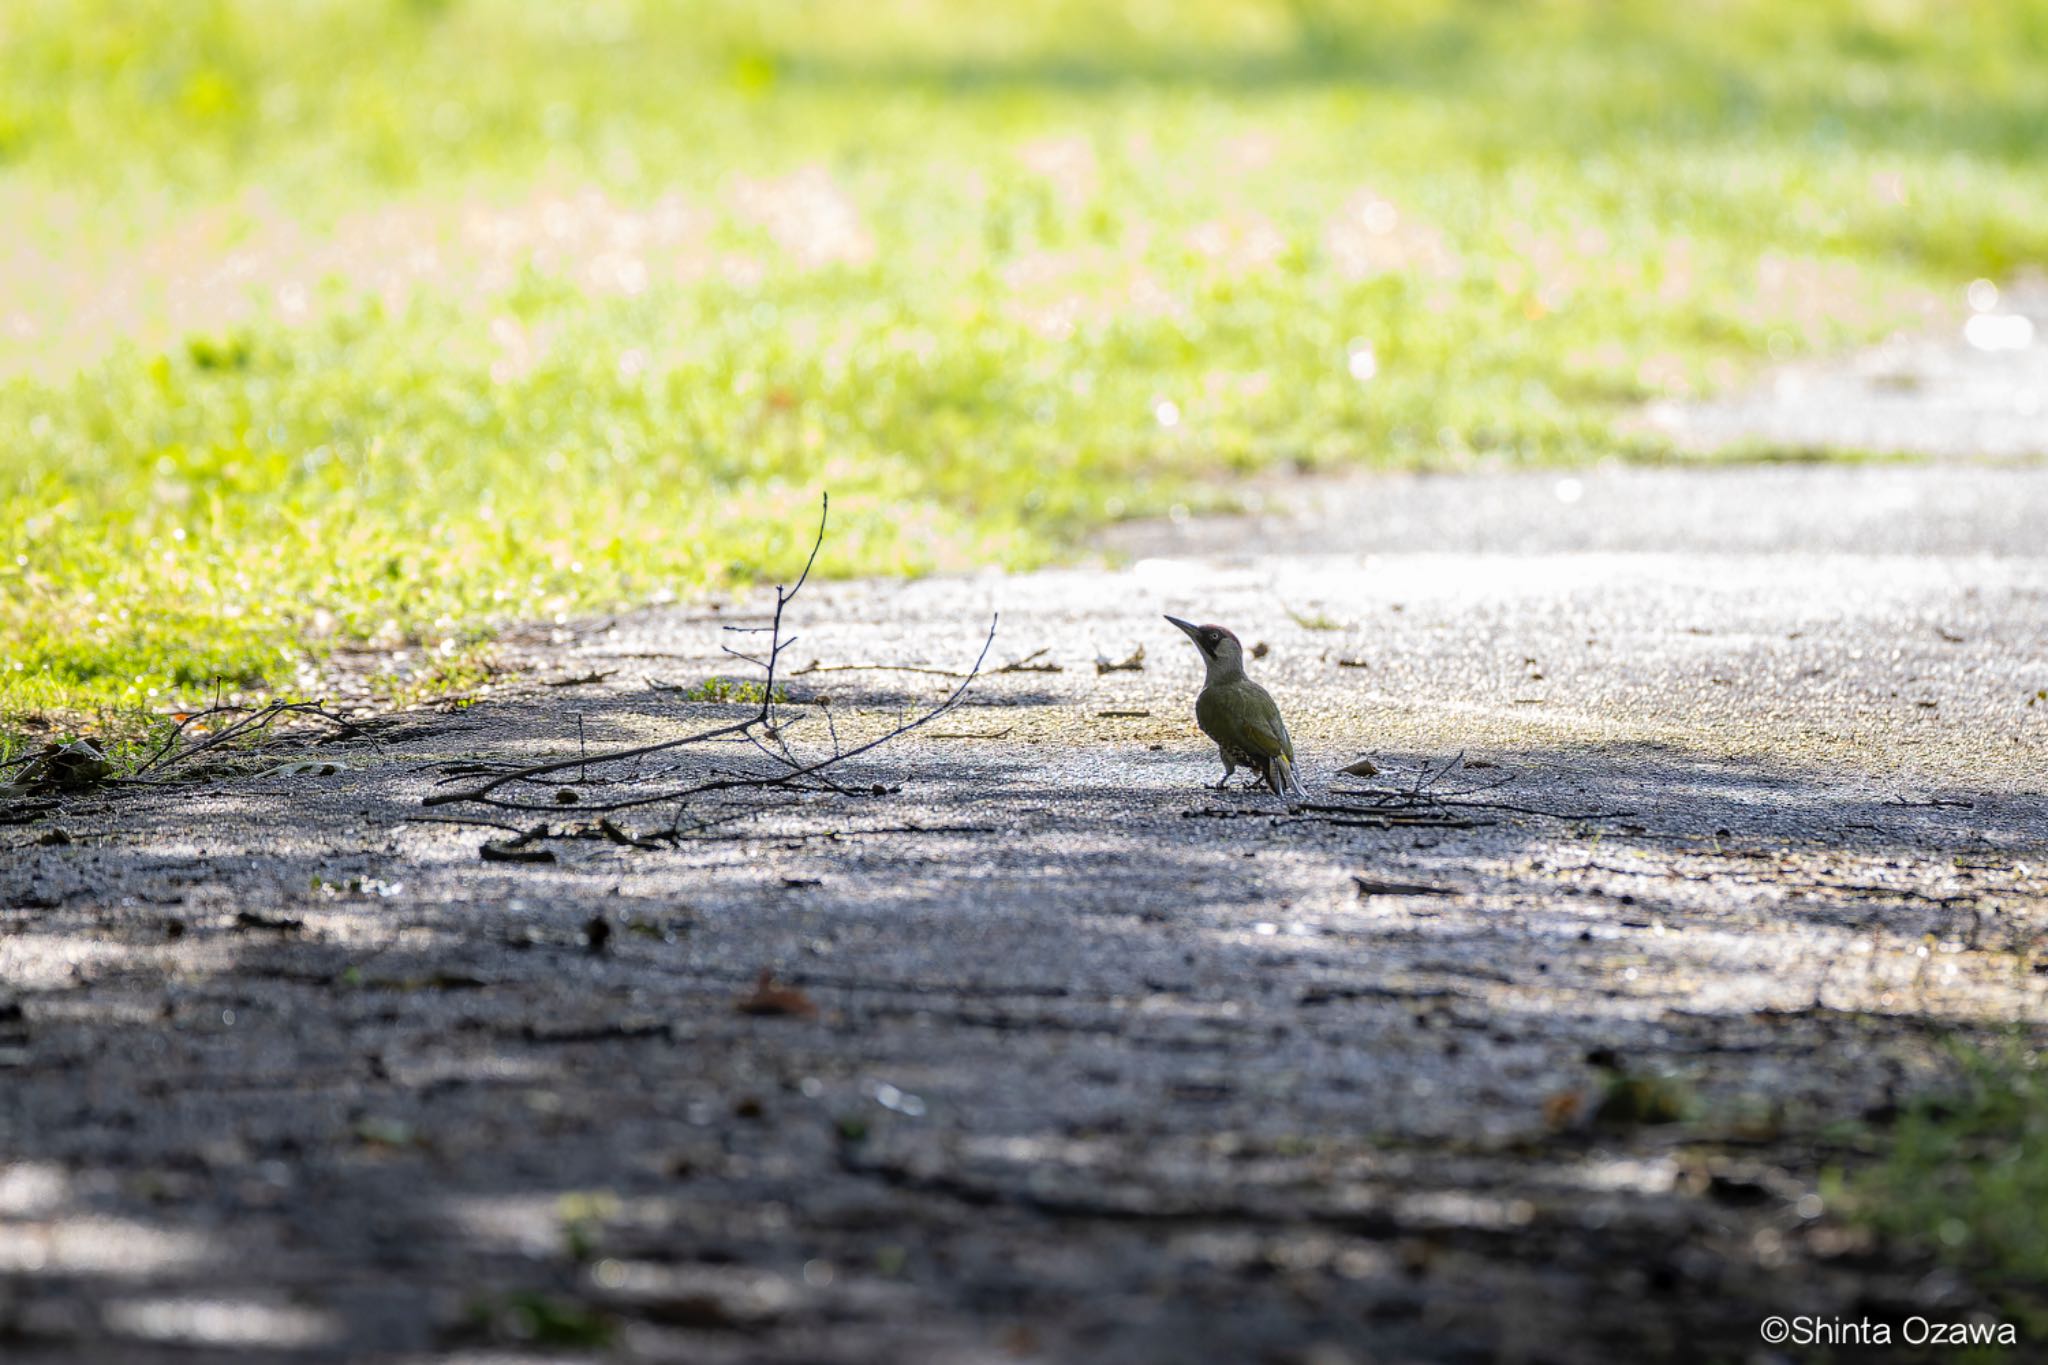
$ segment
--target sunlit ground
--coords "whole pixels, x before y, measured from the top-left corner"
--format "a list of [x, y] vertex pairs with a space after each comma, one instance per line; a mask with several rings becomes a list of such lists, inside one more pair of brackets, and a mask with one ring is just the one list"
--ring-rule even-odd
[[1726, 390], [1766, 362], [1953, 320], [1970, 284], [2048, 260], [2048, 5], [2035, 0], [1643, 4], [1225, 0], [986, 7], [923, 2], [525, 5], [514, 0], [14, 1], [0, 26], [0, 714], [167, 707], [180, 695], [294, 686], [304, 658], [353, 639], [455, 651], [497, 623], [691, 591], [791, 564], [821, 486], [839, 509], [825, 567], [882, 574], [1045, 559], [1101, 519], [1218, 499], [1224, 475], [1276, 467], [1434, 466], [1661, 454], [1632, 417], [1644, 402]]

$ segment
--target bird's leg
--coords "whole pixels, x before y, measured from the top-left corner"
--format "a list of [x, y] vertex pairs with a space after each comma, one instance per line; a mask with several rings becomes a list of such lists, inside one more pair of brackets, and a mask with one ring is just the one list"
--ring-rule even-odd
[[1212, 788], [1219, 791], [1227, 789], [1235, 770], [1236, 765], [1227, 754], [1219, 750], [1219, 754], [1224, 764], [1224, 772], [1222, 777]]

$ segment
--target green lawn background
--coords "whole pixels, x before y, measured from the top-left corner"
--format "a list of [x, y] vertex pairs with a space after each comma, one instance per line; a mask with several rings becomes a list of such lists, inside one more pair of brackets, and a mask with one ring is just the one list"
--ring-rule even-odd
[[1772, 357], [1841, 348], [1905, 327], [1952, 325], [1966, 283], [2048, 261], [2048, 6], [2040, 0], [1399, 1], [1380, 5], [1239, 0], [973, 5], [907, 0], [548, 4], [482, 0], [12, 0], [0, 13], [0, 717], [161, 711], [205, 692], [291, 691], [324, 648], [361, 639], [455, 653], [499, 624], [681, 593], [786, 569], [809, 534], [817, 490], [835, 495], [827, 571], [897, 573], [1046, 559], [1102, 519], [1217, 499], [1229, 475], [1270, 468], [1427, 467], [1665, 454], [1635, 419], [1643, 402], [1728, 388]]

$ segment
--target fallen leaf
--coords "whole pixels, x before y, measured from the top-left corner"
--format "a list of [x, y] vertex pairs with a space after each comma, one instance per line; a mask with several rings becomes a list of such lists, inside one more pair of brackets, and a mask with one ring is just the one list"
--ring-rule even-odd
[[510, 840], [485, 842], [480, 848], [480, 857], [485, 861], [539, 864], [556, 862], [556, 855], [552, 850], [527, 846], [524, 836]]
[[1681, 1083], [1674, 1078], [1655, 1074], [1631, 1074], [1617, 1071], [1608, 1074], [1605, 1091], [1593, 1115], [1595, 1124], [1611, 1128], [1668, 1124], [1684, 1121], [1690, 1108], [1689, 1097]]
[[1463, 894], [1456, 889], [1425, 884], [1384, 881], [1354, 874], [1353, 880], [1361, 897], [1377, 895], [1454, 897]]
[[796, 988], [776, 985], [773, 970], [764, 968], [760, 972], [753, 992], [736, 1003], [738, 1013], [757, 1016], [813, 1018], [818, 1016], [818, 1008], [805, 993]]
[[1567, 1090], [1554, 1093], [1544, 1100], [1542, 1108], [1546, 1126], [1553, 1131], [1560, 1131], [1572, 1126], [1582, 1113], [1584, 1098], [1580, 1091]]
[[282, 764], [263, 772], [258, 776], [271, 777], [312, 776], [330, 776], [346, 770], [347, 764], [334, 761], [296, 761]]
[[1341, 774], [1362, 777], [1369, 777], [1378, 775], [1380, 770], [1376, 764], [1367, 758], [1362, 758], [1339, 770]]
[[358, 1121], [354, 1129], [355, 1136], [362, 1142], [369, 1146], [396, 1148], [411, 1146], [416, 1142], [416, 1132], [412, 1125], [403, 1120], [391, 1118], [367, 1117]]
[[1063, 671], [1062, 666], [1055, 662], [1041, 660], [1049, 651], [1049, 647], [1037, 650], [1032, 653], [993, 670], [996, 673], [1057, 673]]
[[236, 914], [232, 925], [239, 930], [263, 930], [279, 932], [296, 932], [304, 929], [304, 922], [300, 919], [278, 916], [268, 916], [244, 909]]
[[50, 792], [78, 792], [92, 789], [112, 773], [112, 766], [96, 743], [88, 738], [80, 738], [67, 744], [46, 746], [42, 753], [25, 766], [8, 790], [20, 794], [42, 794]]

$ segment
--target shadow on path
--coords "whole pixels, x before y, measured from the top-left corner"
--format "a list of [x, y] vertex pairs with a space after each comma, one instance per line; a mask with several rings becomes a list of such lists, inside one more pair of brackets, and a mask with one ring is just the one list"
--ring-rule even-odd
[[[11, 1359], [143, 1359], [180, 1348], [266, 1359], [613, 1341], [647, 1358], [837, 1360], [1311, 1358], [1604, 1361], [1742, 1353], [1766, 1313], [1909, 1312], [1942, 1286], [1800, 1201], [1940, 1068], [1942, 1039], [2039, 1028], [2047, 822], [2035, 798], [1946, 790], [1907, 806], [1870, 780], [1634, 744], [1504, 754], [1516, 781], [1469, 798], [1608, 817], [1563, 820], [1475, 806], [1473, 829], [1354, 829], [1303, 822], [1263, 796], [1200, 791], [1188, 752], [1054, 750], [935, 765], [913, 752], [859, 773], [899, 794], [780, 811], [668, 854], [568, 840], [551, 868], [477, 864], [478, 830], [402, 824], [427, 779], [386, 758], [330, 788], [244, 780], [213, 796], [123, 804], [72, 847], [24, 848], [0, 879], [8, 982], [0, 1254], [11, 1273], [0, 1316]], [[1595, 1122], [1610, 1072], [1667, 1079], [1688, 1117], [1671, 1125]], [[815, 1019], [739, 1012], [764, 967], [816, 1005]], [[1441, 758], [1391, 754], [1390, 773]]]

